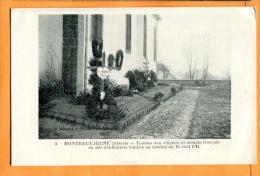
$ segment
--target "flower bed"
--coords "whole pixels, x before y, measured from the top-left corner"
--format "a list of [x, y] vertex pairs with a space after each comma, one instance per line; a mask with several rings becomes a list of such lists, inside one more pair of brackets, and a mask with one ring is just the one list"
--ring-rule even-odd
[[[88, 118], [85, 110], [85, 106], [81, 105], [77, 105], [71, 102], [70, 98], [62, 98], [56, 99], [51, 103], [56, 104], [48, 110], [41, 114], [41, 118], [52, 118], [70, 123], [73, 123], [83, 125], [90, 129], [99, 129], [108, 130], [119, 129], [123, 129], [127, 126], [133, 123], [159, 106], [162, 102], [166, 101], [174, 95], [171, 90], [171, 86], [156, 86], [144, 92], [135, 95], [131, 97], [125, 96], [115, 98], [118, 105], [121, 109], [128, 109], [125, 112], [125, 117], [118, 120], [116, 120], [113, 118], [104, 118], [99, 120], [95, 119]], [[154, 101], [153, 98], [157, 92], [162, 92], [164, 95], [160, 101]]]

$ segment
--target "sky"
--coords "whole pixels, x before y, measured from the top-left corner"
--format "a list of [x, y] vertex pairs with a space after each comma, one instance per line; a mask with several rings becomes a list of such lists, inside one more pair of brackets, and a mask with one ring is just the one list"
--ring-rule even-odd
[[[200, 70], [202, 63], [202, 58], [209, 57], [209, 73], [217, 79], [221, 79], [225, 78], [230, 70], [230, 62], [233, 56], [235, 56], [234, 52], [237, 52], [235, 41], [239, 41], [244, 42], [241, 36], [244, 32], [252, 30], [253, 25], [255, 22], [254, 10], [251, 8], [244, 9], [240, 8], [176, 8], [170, 12], [172, 13], [166, 13], [160, 14], [162, 19], [158, 25], [158, 62], [164, 63], [178, 79], [184, 79], [187, 72], [187, 56], [190, 54], [197, 59], [198, 70]], [[235, 40], [238, 36], [242, 40]]]

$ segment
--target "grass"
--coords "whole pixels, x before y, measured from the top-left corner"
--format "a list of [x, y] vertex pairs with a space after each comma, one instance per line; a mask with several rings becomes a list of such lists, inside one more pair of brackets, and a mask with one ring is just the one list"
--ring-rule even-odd
[[224, 83], [216, 85], [214, 88], [210, 87], [205, 87], [200, 89], [200, 93], [194, 111], [193, 111], [191, 123], [188, 136], [187, 138], [199, 139], [229, 139], [231, 134], [231, 116], [230, 118], [231, 112], [231, 87], [228, 81]]

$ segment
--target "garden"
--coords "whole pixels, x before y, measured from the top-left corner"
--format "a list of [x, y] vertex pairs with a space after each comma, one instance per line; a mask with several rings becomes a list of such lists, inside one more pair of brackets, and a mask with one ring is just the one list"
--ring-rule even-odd
[[[94, 40], [93, 39], [92, 46], [93, 57], [89, 60], [89, 68], [92, 72], [88, 82], [92, 87], [91, 91], [87, 89], [81, 92], [78, 96], [74, 96], [68, 93], [60, 80], [54, 76], [51, 68], [48, 71], [46, 79], [40, 79], [39, 96], [39, 112], [40, 118], [50, 118], [69, 123], [81, 125], [90, 129], [123, 129], [134, 122], [158, 107], [163, 102], [173, 96], [178, 92], [182, 90], [182, 87], [173, 86], [168, 84], [158, 84], [156, 74], [154, 71], [150, 70], [146, 62], [144, 68], [140, 69], [129, 70], [124, 76], [129, 80], [129, 87], [125, 86], [119, 85], [113, 80], [108, 77], [101, 79], [98, 74], [98, 68], [105, 66], [105, 54], [102, 50], [103, 46], [102, 41]], [[122, 66], [124, 56], [122, 50], [117, 50], [115, 58], [111, 53], [108, 57], [108, 69], [113, 69], [120, 70]], [[44, 131], [40, 123], [40, 136], [45, 134]]]

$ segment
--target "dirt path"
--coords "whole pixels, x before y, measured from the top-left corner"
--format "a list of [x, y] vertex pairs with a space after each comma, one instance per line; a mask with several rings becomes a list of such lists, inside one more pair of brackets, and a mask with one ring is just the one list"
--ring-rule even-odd
[[164, 103], [160, 106], [154, 111], [144, 117], [138, 122], [130, 126], [125, 130], [121, 134], [115, 131], [105, 134], [104, 133], [104, 137], [115, 138], [135, 138], [139, 139], [146, 138], [186, 138], [188, 134], [190, 123], [192, 117], [192, 113], [196, 105], [196, 100], [199, 94], [199, 90], [184, 90], [178, 94], [174, 97]]

